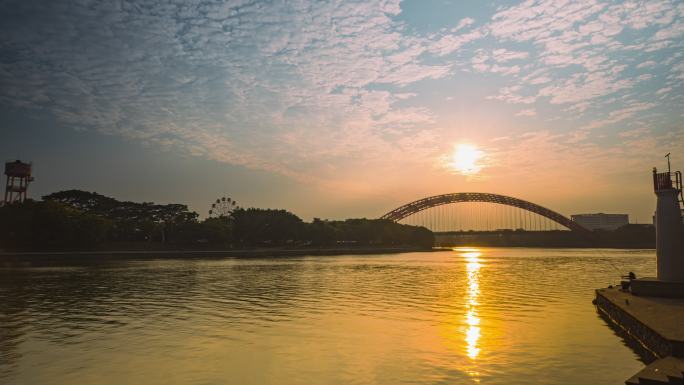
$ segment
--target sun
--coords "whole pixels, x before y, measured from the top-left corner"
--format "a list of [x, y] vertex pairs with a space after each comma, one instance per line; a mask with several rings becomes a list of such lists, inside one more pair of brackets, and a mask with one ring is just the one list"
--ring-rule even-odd
[[474, 145], [470, 144], [459, 144], [454, 149], [450, 162], [450, 167], [455, 171], [464, 175], [474, 175], [479, 173], [483, 167], [479, 162], [485, 154]]

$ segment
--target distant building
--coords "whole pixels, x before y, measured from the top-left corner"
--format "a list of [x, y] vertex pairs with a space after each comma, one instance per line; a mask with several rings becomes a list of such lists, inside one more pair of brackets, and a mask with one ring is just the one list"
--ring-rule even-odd
[[571, 216], [571, 220], [590, 230], [614, 230], [625, 225], [629, 224], [629, 219], [628, 214], [615, 214], [595, 213], [593, 214], [579, 214]]

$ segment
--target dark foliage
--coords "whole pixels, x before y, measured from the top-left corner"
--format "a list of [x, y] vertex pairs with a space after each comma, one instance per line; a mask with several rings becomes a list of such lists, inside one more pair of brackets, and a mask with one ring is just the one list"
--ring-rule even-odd
[[145, 241], [158, 240], [166, 243], [166, 228], [176, 228], [184, 224], [196, 222], [198, 215], [194, 212], [188, 211], [187, 205], [177, 204], [169, 204], [163, 205], [146, 202], [141, 203], [126, 201], [122, 201], [92, 192], [87, 192], [79, 190], [68, 190], [51, 194], [43, 197], [44, 201], [60, 203], [67, 206], [85, 213], [108, 219], [113, 222], [113, 228], [109, 238], [114, 241]]
[[278, 245], [308, 245], [318, 247], [390, 246], [408, 246], [429, 248], [433, 246], [434, 240], [432, 232], [424, 228], [398, 224], [388, 220], [370, 219], [350, 219], [343, 221], [326, 221], [316, 218], [312, 223], [305, 223], [295, 215], [284, 210], [256, 209], [237, 209], [233, 214], [234, 221], [235, 241], [244, 246]]
[[304, 223], [299, 217], [287, 211], [283, 210], [249, 208], [250, 209], [238, 209], [233, 212], [234, 230], [235, 239], [239, 244], [252, 246], [261, 244], [276, 245], [291, 244], [303, 240]]
[[0, 248], [44, 250], [106, 247], [111, 248], [142, 248], [169, 247], [196, 248], [265, 247], [310, 247], [397, 246], [432, 247], [434, 240], [432, 232], [424, 228], [404, 225], [385, 220], [353, 219], [342, 221], [327, 221], [316, 219], [311, 223], [306, 223], [294, 214], [284, 210], [251, 208], [247, 209], [236, 208], [227, 214], [198, 221], [197, 214], [188, 210], [187, 206], [179, 204], [159, 204], [122, 201], [92, 192], [69, 190], [46, 195], [41, 202], [30, 201], [0, 207]]
[[358, 245], [369, 246], [373, 245], [386, 246], [414, 246], [426, 248], [432, 247], [434, 243], [434, 237], [432, 232], [425, 228], [399, 224], [388, 220], [374, 219], [350, 219], [343, 221], [323, 221], [316, 218], [312, 223], [307, 225], [307, 239], [311, 241], [313, 245], [328, 246], [335, 244]]
[[147, 221], [157, 223], [181, 223], [196, 220], [198, 216], [197, 213], [188, 211], [187, 205], [177, 204], [156, 204], [149, 202], [144, 202], [140, 203], [128, 201], [121, 201], [93, 192], [89, 192], [78, 190], [67, 190], [48, 195], [43, 197], [43, 200], [50, 201], [59, 202], [79, 210], [115, 220], [125, 220], [133, 222]]
[[112, 221], [102, 217], [80, 211], [59, 203], [48, 201], [41, 202], [27, 201], [20, 204], [16, 203], [0, 207], [0, 243], [4, 247], [20, 249], [56, 249], [91, 248], [106, 240], [113, 227]]
[[655, 227], [651, 225], [645, 225], [629, 224], [612, 231], [599, 230], [584, 234], [568, 231], [524, 231], [520, 230], [514, 231], [510, 230], [494, 232], [459, 232], [441, 233], [436, 235], [437, 245], [442, 246], [495, 246], [506, 247], [510, 246], [531, 247], [594, 247], [629, 248], [655, 248], [656, 238]]

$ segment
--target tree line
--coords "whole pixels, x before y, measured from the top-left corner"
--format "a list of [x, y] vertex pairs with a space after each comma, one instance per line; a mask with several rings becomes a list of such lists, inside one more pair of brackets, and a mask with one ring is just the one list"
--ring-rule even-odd
[[458, 246], [524, 247], [597, 247], [620, 248], [656, 248], [656, 231], [654, 226], [641, 224], [628, 224], [614, 230], [595, 230], [588, 234], [584, 234], [571, 231], [558, 230], [548, 231], [525, 231], [521, 229], [517, 230], [485, 231], [476, 232], [472, 231], [451, 232], [439, 233], [435, 235], [437, 246], [449, 247]]
[[77, 190], [66, 190], [44, 196], [41, 201], [29, 200], [0, 207], [0, 249], [32, 250], [89, 249], [106, 247], [119, 248], [131, 247], [232, 248], [277, 247], [305, 247], [404, 246], [428, 248], [433, 246], [434, 240], [432, 232], [425, 228], [399, 224], [387, 220], [371, 219], [350, 219], [342, 221], [332, 221], [315, 219], [311, 222], [305, 222], [294, 214], [285, 210], [235, 207], [229, 211], [203, 219], [182, 204], [157, 204], [150, 202], [122, 201], [93, 192]]

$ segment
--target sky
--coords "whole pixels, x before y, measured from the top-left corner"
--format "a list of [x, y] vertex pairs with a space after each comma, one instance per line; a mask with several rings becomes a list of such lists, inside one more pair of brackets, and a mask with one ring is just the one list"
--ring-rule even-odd
[[[673, 167], [684, 170], [684, 4], [680, 1], [485, 1], [457, 0], [267, 1], [163, 0], [140, 1], [1, 0], [0, 13], [0, 158], [33, 161], [35, 179], [28, 194], [34, 198], [59, 190], [77, 188], [129, 200], [183, 203], [204, 216], [215, 197], [229, 196], [245, 207], [284, 208], [304, 218], [377, 217], [405, 203], [431, 195], [456, 192], [490, 192], [528, 200], [567, 215], [590, 212], [629, 213], [632, 221], [649, 222], [656, 203], [651, 184], [651, 167], [665, 168], [664, 154], [671, 152]], [[465, 147], [470, 155], [470, 168], [457, 167]]]

